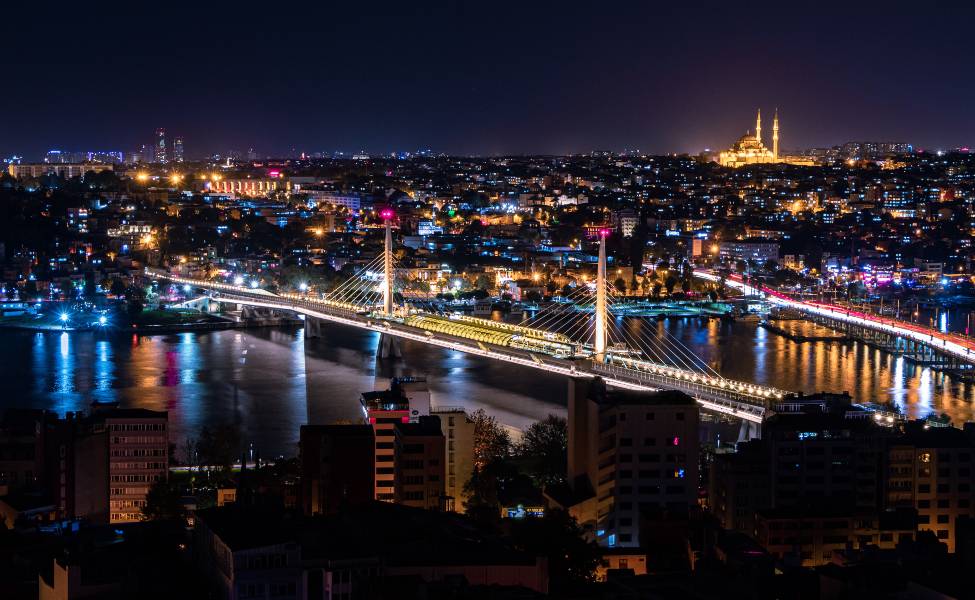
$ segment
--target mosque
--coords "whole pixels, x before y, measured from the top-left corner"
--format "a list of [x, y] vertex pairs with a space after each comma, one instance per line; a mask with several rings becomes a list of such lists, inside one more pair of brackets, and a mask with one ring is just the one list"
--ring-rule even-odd
[[779, 156], [779, 126], [777, 110], [773, 118], [772, 147], [770, 151], [762, 142], [761, 129], [761, 113], [760, 108], [758, 111], [754, 136], [749, 133], [743, 136], [734, 144], [732, 148], [719, 154], [719, 161], [720, 166], [739, 167], [751, 164], [774, 163], [783, 163], [808, 166], [816, 164], [811, 158], [799, 156]]

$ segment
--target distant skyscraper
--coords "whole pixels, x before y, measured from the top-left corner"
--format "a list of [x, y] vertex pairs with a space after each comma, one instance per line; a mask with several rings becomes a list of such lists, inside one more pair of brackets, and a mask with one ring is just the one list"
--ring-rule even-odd
[[66, 162], [64, 155], [61, 150], [51, 150], [46, 153], [44, 161], [46, 163], [50, 163], [55, 164], [62, 163]]
[[183, 140], [181, 136], [175, 136], [173, 144], [173, 160], [178, 163], [184, 162]]
[[168, 163], [167, 158], [165, 134], [165, 129], [160, 128], [156, 130], [155, 153], [155, 162], [160, 163]]

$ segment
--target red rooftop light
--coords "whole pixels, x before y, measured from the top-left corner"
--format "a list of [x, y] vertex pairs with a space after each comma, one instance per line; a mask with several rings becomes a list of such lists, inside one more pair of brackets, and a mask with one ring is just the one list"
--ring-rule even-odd
[[388, 208], [386, 208], [381, 211], [380, 216], [385, 220], [389, 220], [393, 218], [394, 214], [393, 210]]
[[604, 228], [599, 230], [599, 235], [604, 238], [609, 236], [611, 234], [611, 230], [607, 228]]

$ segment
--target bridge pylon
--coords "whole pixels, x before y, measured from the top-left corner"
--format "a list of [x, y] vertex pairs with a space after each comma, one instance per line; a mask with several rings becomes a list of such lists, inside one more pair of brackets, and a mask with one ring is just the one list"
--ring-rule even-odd
[[599, 250], [597, 268], [595, 322], [594, 342], [595, 358], [596, 362], [605, 362], [606, 358], [607, 338], [607, 292], [606, 271], [607, 273], [606, 238], [611, 231], [602, 228], [599, 232]]
[[388, 316], [393, 315], [393, 274], [394, 276], [393, 261], [392, 234], [391, 229], [392, 221], [394, 214], [391, 208], [382, 209], [381, 215], [385, 222], [384, 266], [384, 278], [383, 293], [384, 313]]

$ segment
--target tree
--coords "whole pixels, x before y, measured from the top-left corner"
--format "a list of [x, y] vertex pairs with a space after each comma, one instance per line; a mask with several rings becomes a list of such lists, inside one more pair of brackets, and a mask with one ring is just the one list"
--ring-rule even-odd
[[126, 307], [130, 318], [134, 318], [141, 314], [145, 305], [145, 291], [141, 288], [137, 286], [129, 287], [125, 292], [126, 300]]
[[141, 510], [143, 518], [149, 520], [175, 519], [184, 517], [184, 510], [178, 488], [173, 484], [167, 481], [157, 481], [148, 490], [145, 504]]
[[511, 441], [508, 433], [495, 417], [488, 415], [484, 409], [479, 409], [470, 415], [471, 419], [474, 423], [474, 435], [473, 460], [475, 469], [483, 469], [489, 464], [497, 460], [508, 457], [511, 452]]
[[602, 551], [594, 541], [586, 541], [584, 535], [587, 531], [578, 524], [574, 518], [563, 509], [548, 509], [543, 517], [519, 519], [512, 522], [511, 535], [516, 547], [531, 555], [548, 557], [550, 588], [554, 596], [562, 595], [573, 586], [588, 582], [594, 581], [596, 568], [601, 562]]
[[491, 277], [484, 273], [479, 274], [475, 280], [475, 287], [479, 289], [485, 290], [489, 290], [493, 288], [493, 282]]
[[212, 430], [204, 425], [196, 444], [197, 453], [202, 464], [221, 468], [226, 472], [230, 471], [234, 461], [239, 457], [241, 440], [240, 432], [233, 424], [223, 424]]
[[500, 505], [497, 493], [497, 480], [493, 472], [485, 469], [481, 469], [475, 466], [470, 479], [464, 484], [464, 507], [465, 513], [481, 526], [491, 529], [495, 527], [500, 517]]
[[667, 291], [668, 296], [672, 295], [674, 289], [678, 281], [677, 277], [672, 274], [668, 274], [664, 281], [664, 285]]
[[109, 286], [109, 292], [117, 298], [121, 298], [125, 293], [125, 282], [117, 277], [113, 277], [112, 282]]
[[626, 284], [624, 279], [620, 277], [615, 280], [613, 284], [616, 289], [620, 294], [625, 293], [626, 289]]
[[93, 272], [87, 272], [84, 277], [83, 292], [84, 298], [89, 301], [93, 300], [96, 296], [96, 290], [97, 290], [95, 278]]
[[517, 447], [516, 452], [521, 459], [527, 462], [526, 469], [535, 481], [540, 485], [549, 485], [562, 482], [566, 479], [567, 463], [568, 429], [566, 418], [550, 415], [545, 419], [534, 423], [526, 429], [520, 442]]

